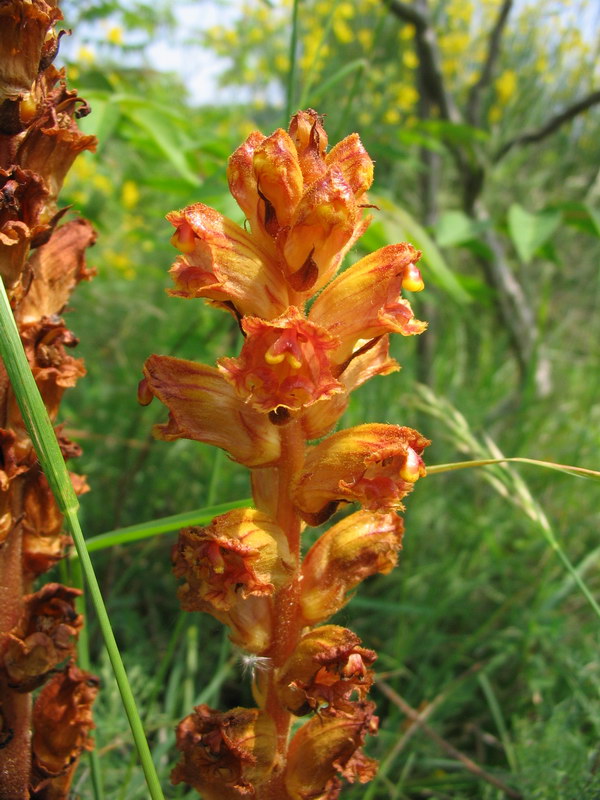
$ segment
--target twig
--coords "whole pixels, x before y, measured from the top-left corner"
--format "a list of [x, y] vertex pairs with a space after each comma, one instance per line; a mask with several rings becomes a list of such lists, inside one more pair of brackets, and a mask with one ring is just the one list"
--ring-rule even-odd
[[519, 135], [509, 140], [502, 145], [494, 156], [494, 162], [498, 162], [502, 158], [516, 145], [528, 144], [540, 141], [547, 137], [553, 133], [564, 124], [572, 119], [600, 102], [600, 89], [598, 89], [570, 105], [549, 119], [539, 128]]
[[[388, 759], [394, 758], [402, 751], [409, 740], [418, 730], [421, 723], [426, 721], [432, 714], [446, 699], [455, 689], [458, 685], [481, 669], [483, 665], [480, 663], [475, 663], [453, 681], [444, 689], [429, 703], [418, 712], [418, 719], [412, 720], [412, 723], [401, 738], [396, 743], [388, 755]], [[383, 674], [376, 676], [376, 685], [380, 686], [383, 682], [386, 686], [390, 686], [384, 681]]]
[[480, 122], [479, 118], [481, 102], [481, 96], [485, 88], [490, 84], [500, 51], [500, 43], [514, 0], [504, 0], [493, 28], [489, 37], [487, 56], [479, 78], [470, 90], [466, 110], [466, 117], [470, 124], [476, 125]]
[[382, 0], [387, 8], [399, 19], [415, 26], [415, 45], [419, 62], [420, 76], [422, 84], [422, 91], [426, 92], [430, 99], [439, 108], [441, 117], [446, 120], [456, 123], [460, 122], [460, 114], [445, 86], [440, 60], [436, 34], [426, 14], [400, 0]]
[[377, 685], [385, 695], [428, 736], [442, 749], [453, 758], [461, 762], [469, 772], [503, 791], [507, 796], [516, 800], [522, 800], [522, 795], [505, 784], [499, 779], [483, 769], [471, 759], [440, 736], [424, 722], [420, 713], [413, 708], [385, 682], [381, 681]]

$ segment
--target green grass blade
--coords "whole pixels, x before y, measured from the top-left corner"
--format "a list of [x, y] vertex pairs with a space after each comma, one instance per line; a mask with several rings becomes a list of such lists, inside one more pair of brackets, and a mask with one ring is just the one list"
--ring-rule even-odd
[[433, 465], [427, 467], [427, 474], [432, 475], [455, 470], [499, 464], [510, 462], [527, 464], [565, 473], [577, 477], [600, 481], [600, 471], [593, 470], [586, 468], [576, 466], [559, 464], [557, 463], [523, 457], [505, 457], [507, 458], [482, 459], [448, 463], [448, 464]]
[[127, 544], [179, 529], [186, 526], [206, 524], [211, 521], [214, 517], [236, 508], [252, 505], [252, 499], [245, 498], [240, 500], [215, 505], [134, 525], [118, 529], [92, 537], [86, 540], [87, 552], [93, 552], [105, 549], [116, 545]]
[[99, 622], [144, 772], [151, 800], [164, 800], [162, 792], [152, 760], [141, 722], [91, 562], [77, 516], [78, 502], [54, 431], [28, 363], [12, 313], [3, 282], [0, 280], [0, 352], [28, 432], [36, 451], [39, 461], [74, 540], [88, 588]]
[[294, 110], [295, 100], [295, 90], [297, 79], [297, 60], [298, 44], [299, 22], [299, 6], [300, 0], [294, 0], [292, 11], [292, 24], [290, 40], [289, 61], [289, 67], [286, 97], [286, 118], [283, 122], [286, 129]]
[[363, 72], [369, 64], [365, 58], [358, 58], [344, 65], [339, 69], [327, 80], [322, 83], [319, 87], [311, 93], [309, 100], [311, 104], [318, 100], [347, 76], [355, 72]]
[[[86, 754], [90, 767], [94, 800], [104, 800], [105, 796], [99, 754], [96, 747]], [[91, 672], [91, 667], [89, 649], [89, 634], [87, 624], [80, 629], [77, 645], [77, 657], [78, 665], [87, 672]], [[80, 589], [84, 589], [83, 574], [80, 561], [78, 560], [71, 564], [72, 585]], [[78, 613], [86, 615], [85, 603], [85, 595], [81, 595], [76, 602], [76, 606]], [[67, 559], [63, 559], [61, 563], [67, 563]], [[97, 739], [92, 730], [92, 738]]]

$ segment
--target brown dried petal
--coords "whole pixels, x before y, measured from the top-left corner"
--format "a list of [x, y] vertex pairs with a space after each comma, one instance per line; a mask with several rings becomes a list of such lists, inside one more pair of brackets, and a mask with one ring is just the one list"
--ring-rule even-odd
[[19, 321], [31, 322], [57, 314], [61, 314], [73, 290], [79, 281], [91, 279], [96, 271], [86, 269], [85, 250], [96, 242], [96, 234], [89, 222], [83, 219], [74, 219], [54, 231], [49, 241], [35, 250], [29, 261], [33, 274], [33, 278], [27, 292], [18, 309]]
[[278, 672], [277, 678], [278, 694], [283, 705], [296, 715], [301, 715], [311, 710], [316, 710], [325, 705], [331, 709], [353, 710], [352, 696], [357, 694], [357, 699], [364, 700], [373, 680], [372, 672], [369, 668], [376, 658], [375, 653], [360, 646], [361, 640], [350, 630], [334, 625], [326, 625], [306, 633], [302, 638], [293, 654]]

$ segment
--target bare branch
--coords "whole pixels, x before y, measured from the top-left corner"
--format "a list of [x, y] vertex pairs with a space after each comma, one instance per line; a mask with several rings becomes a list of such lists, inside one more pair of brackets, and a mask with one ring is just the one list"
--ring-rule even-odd
[[414, 25], [417, 30], [426, 28], [429, 24], [428, 20], [419, 10], [412, 6], [401, 0], [384, 0], [384, 3], [395, 16], [404, 21]]
[[493, 28], [489, 37], [487, 56], [479, 78], [470, 90], [466, 110], [466, 119], [473, 125], [477, 125], [480, 121], [481, 96], [483, 91], [490, 85], [497, 60], [499, 56], [501, 39], [513, 4], [513, 0], [504, 0]]
[[577, 101], [546, 121], [540, 128], [519, 135], [509, 140], [502, 145], [494, 156], [493, 161], [497, 162], [507, 154], [514, 146], [528, 144], [540, 141], [552, 134], [564, 124], [568, 122], [572, 119], [600, 102], [600, 89], [594, 91]]
[[388, 9], [399, 19], [415, 26], [415, 45], [419, 62], [421, 88], [438, 108], [443, 119], [453, 122], [460, 122], [460, 115], [451, 97], [446, 90], [442, 72], [436, 35], [427, 15], [416, 8], [401, 0], [382, 0]]

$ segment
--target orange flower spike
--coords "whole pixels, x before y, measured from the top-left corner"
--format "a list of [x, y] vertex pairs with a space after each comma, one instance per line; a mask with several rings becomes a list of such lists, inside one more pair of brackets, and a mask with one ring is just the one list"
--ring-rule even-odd
[[426, 474], [421, 454], [430, 441], [411, 428], [377, 423], [371, 423], [340, 431], [333, 434], [308, 451], [302, 470], [294, 481], [291, 496], [303, 519], [310, 525], [320, 525], [334, 513], [339, 502], [359, 502], [367, 509], [375, 511], [402, 508], [401, 499], [412, 490], [415, 481]]
[[200, 705], [177, 726], [176, 744], [183, 756], [171, 774], [172, 784], [184, 782], [199, 791], [206, 800], [235, 800], [242, 797], [246, 800], [255, 796], [254, 786], [265, 778], [273, 767], [276, 757], [276, 730], [270, 717], [257, 709], [235, 708], [226, 712], [216, 711], [205, 705]]
[[349, 599], [348, 594], [363, 580], [378, 573], [388, 574], [397, 563], [397, 554], [402, 545], [404, 528], [402, 518], [395, 513], [379, 514], [366, 511], [359, 511], [345, 518], [329, 529], [318, 539], [305, 556], [302, 569], [301, 596], [300, 600], [303, 620], [306, 625], [314, 625], [324, 621], [340, 610]]
[[291, 800], [336, 800], [341, 789], [340, 775], [350, 782], [366, 783], [374, 777], [378, 765], [375, 761], [364, 756], [361, 747], [367, 735], [373, 735], [377, 732], [378, 720], [373, 714], [374, 704], [368, 702], [356, 703], [353, 715], [337, 714], [315, 716], [297, 731], [290, 744], [286, 769], [285, 784]]
[[350, 357], [358, 341], [371, 339], [388, 332], [398, 332], [405, 336], [422, 333], [426, 328], [426, 323], [415, 319], [409, 303], [400, 297], [400, 292], [407, 282], [415, 282], [414, 272], [420, 274], [415, 264], [421, 256], [410, 244], [403, 243], [384, 247], [360, 260], [346, 270], [324, 289], [311, 308], [309, 318], [339, 338], [341, 345], [332, 357], [340, 364]]
[[217, 517], [206, 528], [192, 527], [182, 530], [173, 551], [173, 571], [178, 578], [184, 578], [186, 582], [178, 592], [183, 609], [191, 610], [200, 602], [214, 605], [217, 610], [228, 611], [240, 600], [252, 595], [269, 595], [288, 581], [293, 570], [293, 562], [284, 533], [268, 516], [251, 508], [241, 508]]
[[177, 358], [153, 355], [144, 364], [144, 377], [138, 391], [138, 399], [143, 404], [148, 404], [155, 396], [166, 405], [170, 413], [168, 422], [154, 427], [154, 436], [169, 441], [180, 438], [186, 438], [204, 442], [222, 448], [228, 452], [233, 459], [249, 467], [264, 466], [276, 462], [280, 454], [280, 443], [277, 431], [267, 418], [243, 403], [233, 388], [216, 368]]
[[278, 129], [255, 149], [253, 160], [253, 168], [257, 183], [257, 189], [260, 199], [259, 208], [263, 207], [265, 211], [260, 215], [266, 230], [274, 238], [280, 229], [290, 224], [293, 214], [302, 196], [303, 190], [303, 178], [294, 144], [289, 135], [283, 129]]
[[184, 254], [177, 259], [170, 271], [176, 287], [168, 291], [170, 295], [188, 298], [205, 298], [216, 305], [239, 315], [254, 314], [269, 319], [284, 311], [288, 304], [288, 294], [277, 265], [260, 246], [257, 240], [232, 221], [202, 203], [197, 203], [179, 211], [172, 212], [166, 217], [177, 229], [171, 240]]
[[232, 384], [240, 396], [259, 411], [269, 412], [281, 407], [294, 411], [342, 391], [342, 386], [332, 375], [328, 352], [337, 347], [337, 340], [325, 330], [307, 320], [297, 308], [292, 306], [281, 316], [269, 322], [253, 317], [243, 319], [242, 327], [247, 336], [239, 358], [221, 358], [218, 363], [224, 375]]
[[374, 679], [369, 668], [376, 658], [375, 652], [360, 647], [361, 640], [350, 630], [334, 625], [326, 625], [309, 632], [303, 636], [294, 653], [278, 673], [277, 681], [281, 703], [296, 715], [300, 716], [325, 705], [332, 709], [343, 709], [351, 713], [354, 705], [349, 699], [355, 694], [363, 701]]

